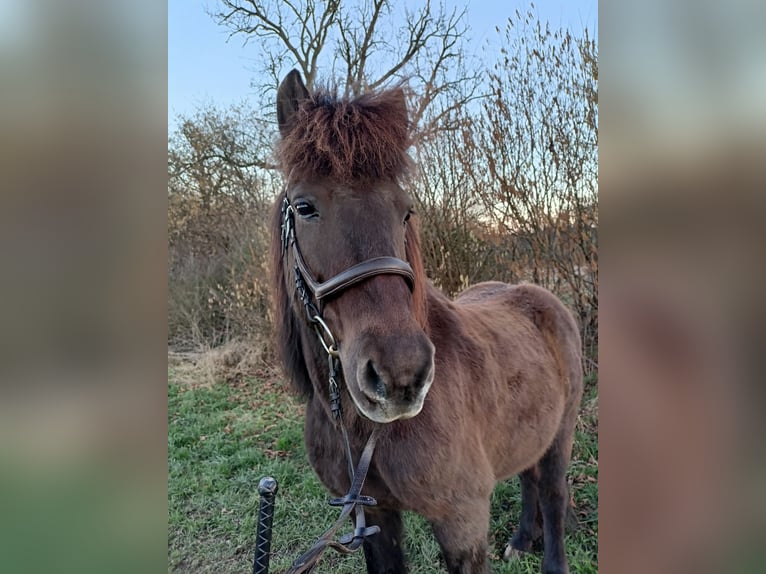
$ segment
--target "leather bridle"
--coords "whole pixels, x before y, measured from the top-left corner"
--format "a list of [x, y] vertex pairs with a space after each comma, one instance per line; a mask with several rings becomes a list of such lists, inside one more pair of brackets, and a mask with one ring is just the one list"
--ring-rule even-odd
[[350, 287], [377, 275], [389, 274], [400, 275], [405, 279], [410, 290], [413, 291], [415, 278], [412, 268], [407, 262], [395, 257], [380, 257], [372, 258], [347, 268], [329, 279], [321, 282], [316, 279], [303, 258], [295, 234], [294, 210], [285, 191], [281, 206], [281, 252], [284, 260], [288, 248], [291, 248], [294, 260], [294, 274], [296, 291], [305, 309], [307, 320], [313, 326], [321, 344], [328, 354], [337, 358], [338, 352], [336, 340], [322, 316], [323, 304], [326, 299], [339, 294]]
[[[379, 428], [375, 427], [370, 436], [355, 470], [347, 431], [342, 416], [338, 378], [341, 374], [338, 344], [331, 330], [322, 317], [322, 310], [324, 301], [371, 277], [387, 274], [401, 275], [412, 292], [415, 278], [412, 268], [407, 262], [395, 257], [376, 257], [354, 265], [324, 281], [318, 281], [307, 265], [301, 253], [295, 234], [295, 212], [285, 190], [281, 208], [281, 251], [285, 268], [288, 268], [286, 254], [291, 248], [294, 261], [294, 275], [296, 292], [305, 309], [308, 322], [312, 325], [322, 346], [327, 353], [329, 370], [329, 397], [332, 414], [340, 426], [351, 485], [349, 492], [344, 498], [330, 500], [330, 505], [343, 507], [340, 517], [317, 541], [310, 550], [298, 557], [293, 563], [287, 574], [299, 574], [311, 571], [328, 547], [344, 554], [358, 550], [365, 538], [379, 532], [378, 526], [366, 527], [364, 507], [378, 504], [374, 498], [360, 494], [370, 466]], [[356, 522], [354, 531], [334, 541], [335, 533], [354, 510]]]
[[[281, 237], [282, 251], [283, 257], [288, 246], [292, 247], [295, 263], [296, 284], [299, 280], [307, 290], [312, 294], [317, 304], [313, 309], [318, 311], [324, 299], [338, 294], [344, 290], [373, 276], [385, 274], [393, 274], [403, 276], [407, 282], [409, 289], [413, 289], [415, 278], [412, 268], [407, 262], [395, 257], [380, 257], [372, 258], [352, 266], [323, 282], [319, 282], [310, 270], [303, 257], [296, 241], [294, 219], [294, 209], [285, 193], [281, 208], [282, 216], [282, 230]], [[309, 320], [314, 319], [309, 315]]]

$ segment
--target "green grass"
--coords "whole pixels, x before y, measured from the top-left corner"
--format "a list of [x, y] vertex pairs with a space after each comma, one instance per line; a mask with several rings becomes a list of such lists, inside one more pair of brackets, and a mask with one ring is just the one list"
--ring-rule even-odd
[[[339, 511], [326, 505], [327, 494], [307, 462], [302, 437], [303, 407], [276, 384], [256, 380], [210, 385], [193, 385], [176, 383], [172, 369], [169, 373], [168, 489], [169, 507], [168, 538], [168, 571], [177, 572], [244, 574], [251, 571], [258, 502], [257, 484], [262, 476], [271, 475], [279, 481], [272, 546], [271, 573], [284, 572], [296, 556], [306, 550], [337, 517]], [[580, 525], [566, 536], [571, 573], [597, 573], [597, 507], [598, 493], [597, 392], [594, 379], [587, 383], [569, 477]], [[540, 573], [540, 554], [530, 554], [511, 564], [499, 559], [520, 515], [520, 494], [517, 478], [499, 484], [493, 493], [490, 543], [493, 573], [509, 574]], [[443, 572], [439, 550], [427, 523], [418, 515], [406, 514], [406, 550], [411, 574]], [[346, 558], [328, 550], [317, 569], [317, 573], [351, 574], [365, 572], [361, 551]]]

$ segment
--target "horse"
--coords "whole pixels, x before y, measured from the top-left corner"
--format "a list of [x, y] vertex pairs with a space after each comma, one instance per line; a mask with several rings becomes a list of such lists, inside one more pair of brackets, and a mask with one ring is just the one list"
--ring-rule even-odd
[[[521, 523], [505, 549], [506, 560], [518, 552], [529, 552], [542, 533], [544, 574], [568, 573], [564, 542], [565, 517], [570, 508], [566, 476], [583, 385], [580, 335], [574, 316], [554, 294], [536, 285], [487, 282], [472, 285], [452, 300], [430, 283], [424, 271], [413, 201], [405, 188], [415, 165], [408, 153], [412, 138], [405, 95], [401, 85], [353, 96], [339, 96], [331, 89], [307, 90], [299, 71], [291, 70], [280, 83], [276, 97], [279, 132], [274, 153], [285, 180], [272, 217], [271, 268], [277, 342], [281, 362], [296, 391], [307, 400], [304, 437], [309, 461], [324, 486], [336, 497], [348, 492], [350, 484], [342, 434], [346, 434], [352, 455], [359, 457], [373, 429], [379, 434], [364, 488], [379, 504], [367, 509], [368, 521], [380, 531], [364, 540], [363, 547], [368, 574], [405, 573], [402, 511], [414, 511], [429, 520], [449, 573], [488, 573], [488, 537], [491, 493], [497, 482], [519, 474], [521, 486]], [[340, 364], [342, 377], [335, 389], [334, 357]]]

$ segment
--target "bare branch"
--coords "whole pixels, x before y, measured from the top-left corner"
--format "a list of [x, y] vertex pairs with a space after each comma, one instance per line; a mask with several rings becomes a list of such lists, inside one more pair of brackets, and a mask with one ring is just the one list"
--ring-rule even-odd
[[363, 40], [357, 50], [359, 55], [356, 61], [357, 72], [354, 78], [357, 86], [363, 85], [365, 78], [365, 70], [367, 58], [369, 54], [373, 39], [377, 22], [379, 18], [382, 9], [386, 3], [386, 0], [373, 0], [372, 15], [368, 23], [363, 23], [363, 27], [366, 31]]
[[[419, 126], [428, 109], [440, 98], [449, 98], [465, 104], [472, 95], [476, 82], [476, 74], [461, 76], [463, 55], [462, 48], [465, 10], [446, 12], [442, 0], [437, 5], [429, 0], [414, 11], [405, 9], [404, 25], [399, 24], [394, 9], [400, 9], [390, 0], [362, 0], [359, 6], [344, 4], [336, 0], [218, 0], [219, 9], [212, 14], [218, 23], [229, 29], [232, 35], [259, 39], [257, 49], [262, 53], [259, 85], [264, 96], [272, 94], [287, 63], [301, 71], [310, 90], [321, 68], [342, 65], [339, 71], [347, 94], [377, 89], [397, 79], [418, 79], [422, 83], [409, 86], [418, 96], [413, 112], [414, 124]], [[430, 131], [441, 129], [440, 124], [428, 121]], [[271, 109], [271, 102], [263, 101], [264, 108]], [[444, 114], [433, 114], [440, 119]]]

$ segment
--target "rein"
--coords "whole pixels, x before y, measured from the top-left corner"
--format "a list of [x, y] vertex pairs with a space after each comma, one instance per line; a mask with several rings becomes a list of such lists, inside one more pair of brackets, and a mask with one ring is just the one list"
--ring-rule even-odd
[[[332, 526], [324, 532], [311, 548], [295, 560], [287, 574], [299, 574], [311, 571], [328, 547], [342, 554], [348, 554], [357, 550], [366, 538], [379, 532], [379, 526], [366, 526], [364, 507], [377, 505], [376, 499], [360, 494], [371, 462], [380, 427], [375, 425], [355, 469], [347, 430], [343, 421], [338, 380], [341, 374], [338, 344], [331, 330], [322, 317], [323, 300], [376, 275], [393, 274], [404, 277], [410, 289], [414, 287], [414, 273], [408, 263], [395, 257], [376, 257], [352, 266], [323, 282], [318, 281], [310, 270], [299, 249], [295, 235], [294, 209], [285, 193], [281, 208], [282, 223], [281, 230], [281, 251], [284, 260], [288, 247], [292, 249], [294, 259], [295, 289], [305, 309], [308, 321], [313, 327], [321, 345], [327, 354], [329, 371], [328, 392], [333, 417], [340, 426], [351, 485], [349, 492], [343, 497], [329, 500], [329, 505], [343, 507], [340, 516]], [[334, 541], [335, 534], [352, 512], [355, 511], [355, 530]]]

